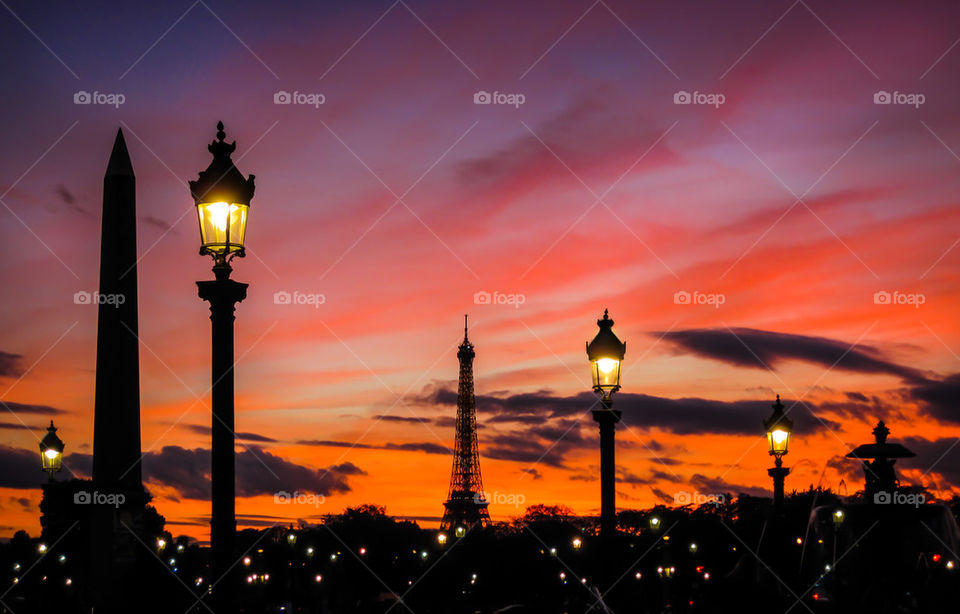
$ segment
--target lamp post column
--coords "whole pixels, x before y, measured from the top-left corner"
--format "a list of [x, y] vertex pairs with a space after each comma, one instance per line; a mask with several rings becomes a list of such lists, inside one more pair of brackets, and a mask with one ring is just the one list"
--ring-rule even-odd
[[773, 495], [774, 508], [778, 510], [782, 509], [784, 501], [784, 486], [785, 478], [789, 473], [789, 468], [782, 467], [782, 459], [778, 454], [775, 458], [775, 467], [768, 470], [768, 475], [772, 477], [774, 482], [774, 497]]
[[217, 279], [197, 282], [199, 297], [210, 304], [212, 328], [212, 387], [211, 481], [212, 491], [211, 535], [211, 579], [215, 614], [234, 614], [232, 606], [238, 585], [234, 580], [231, 570], [234, 564], [236, 523], [235, 514], [234, 361], [234, 319], [235, 305], [245, 299], [248, 285], [229, 279], [230, 267], [226, 264], [219, 264], [213, 268]]
[[621, 412], [612, 409], [612, 399], [608, 398], [601, 399], [602, 409], [593, 411], [593, 418], [599, 425], [600, 436], [601, 470], [601, 536], [608, 537], [616, 532], [615, 472], [615, 425], [621, 420]]

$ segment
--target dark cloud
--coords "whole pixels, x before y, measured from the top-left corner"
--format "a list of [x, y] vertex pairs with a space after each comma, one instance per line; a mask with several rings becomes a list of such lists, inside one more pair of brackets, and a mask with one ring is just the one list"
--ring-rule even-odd
[[144, 224], [158, 229], [164, 232], [168, 232], [172, 234], [179, 234], [174, 231], [169, 223], [159, 218], [150, 215], [146, 215], [139, 218]]
[[921, 412], [938, 420], [949, 423], [960, 424], [960, 395], [960, 374], [954, 374], [938, 380], [929, 379], [915, 385], [906, 391], [907, 398], [920, 404]]
[[734, 495], [745, 494], [757, 497], [768, 497], [772, 496], [771, 491], [765, 489], [729, 483], [721, 478], [713, 478], [699, 474], [694, 474], [689, 481], [691, 485], [697, 489], [698, 493], [705, 496], [730, 494]]
[[862, 373], [892, 375], [912, 382], [926, 379], [920, 371], [890, 361], [877, 349], [871, 346], [859, 344], [853, 347], [847, 342], [828, 338], [775, 332], [746, 328], [725, 329], [696, 329], [650, 333], [670, 343], [678, 350], [740, 367], [772, 369], [786, 360], [797, 360], [839, 370]]
[[[367, 475], [364, 471], [352, 463], [347, 462], [322, 469], [314, 469], [295, 464], [259, 447], [252, 447], [236, 454], [237, 496], [244, 497], [275, 494], [280, 491], [301, 491], [326, 495], [349, 492], [351, 488], [346, 480], [350, 476]], [[144, 481], [173, 488], [182, 498], [208, 500], [210, 496], [210, 450], [201, 448], [189, 449], [178, 446], [165, 446], [160, 452], [146, 452], [142, 461]], [[64, 456], [64, 464], [78, 477], [90, 477], [92, 463], [92, 455], [75, 453]], [[0, 460], [0, 471], [7, 465]], [[37, 457], [33, 461], [34, 469], [39, 461]]]
[[384, 450], [407, 451], [417, 451], [432, 454], [453, 455], [453, 450], [439, 443], [425, 442], [416, 442], [396, 443], [390, 442], [383, 444], [371, 444], [332, 440], [298, 440], [297, 444], [321, 447], [331, 447]]
[[91, 219], [95, 217], [93, 213], [80, 205], [76, 197], [67, 187], [60, 183], [55, 189], [55, 191], [60, 200], [67, 210], [74, 212]]
[[[658, 428], [678, 434], [733, 434], [756, 435], [762, 432], [762, 421], [772, 413], [771, 400], [749, 400], [723, 401], [691, 397], [676, 399], [640, 394], [620, 392], [616, 398], [616, 408], [622, 411], [624, 423], [634, 428]], [[595, 405], [596, 397], [588, 392], [566, 397], [554, 396], [548, 390], [535, 393], [526, 393], [503, 397], [478, 397], [478, 414], [485, 415], [494, 414], [485, 424], [504, 423], [536, 424], [525, 431], [539, 437], [556, 439], [574, 417], [589, 424], [590, 416], [589, 409]], [[823, 423], [812, 414], [818, 413], [818, 406], [805, 402], [796, 404], [788, 399], [784, 399], [788, 414], [795, 422], [795, 429], [808, 432], [817, 431], [826, 426], [837, 431], [840, 427], [838, 423], [821, 417]], [[585, 441], [577, 429], [567, 435], [566, 440], [578, 442]]]
[[[276, 439], [250, 432], [236, 432], [235, 435], [238, 440], [262, 443], [273, 443], [277, 441]], [[211, 435], [211, 427], [202, 425], [195, 425], [187, 424], [182, 426], [191, 431], [202, 435], [209, 436]]]
[[531, 476], [535, 480], [543, 480], [543, 475], [537, 469], [533, 468], [525, 468], [520, 471], [526, 474]]
[[377, 419], [388, 422], [418, 423], [428, 422], [431, 420], [415, 417], [388, 415], [381, 414], [373, 417]]
[[902, 444], [918, 456], [911, 458], [899, 459], [895, 465], [899, 468], [916, 469], [930, 476], [939, 477], [938, 488], [945, 489], [954, 486], [960, 487], [960, 439], [947, 437], [932, 440], [919, 437], [908, 437], [895, 439], [891, 436], [891, 441]]
[[45, 430], [46, 427], [41, 426], [29, 425], [19, 422], [6, 422], [0, 421], [0, 429], [13, 430], [20, 430], [41, 431]]
[[481, 456], [498, 460], [503, 460], [534, 464], [541, 463], [549, 466], [565, 468], [564, 458], [568, 452], [593, 443], [586, 440], [582, 433], [585, 424], [572, 419], [567, 419], [538, 424], [534, 426], [525, 425], [510, 432], [494, 432], [490, 434], [481, 434], [480, 452]]
[[19, 364], [19, 362], [22, 357], [21, 355], [0, 351], [0, 376], [5, 377], [17, 377], [22, 374], [22, 370]]
[[53, 415], [65, 413], [63, 410], [45, 405], [37, 404], [29, 404], [6, 401], [0, 402], [5, 409], [17, 414], [25, 413], [30, 414]]
[[45, 480], [44, 475], [40, 467], [39, 451], [31, 451], [0, 445], [0, 487], [20, 489], [28, 489], [39, 488]]

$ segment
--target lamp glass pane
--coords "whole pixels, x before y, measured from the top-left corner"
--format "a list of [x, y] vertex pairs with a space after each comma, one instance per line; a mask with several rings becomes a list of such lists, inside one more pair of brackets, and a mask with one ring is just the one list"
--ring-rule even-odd
[[52, 448], [47, 448], [42, 455], [42, 466], [44, 470], [59, 469], [61, 464], [62, 453]]
[[620, 361], [612, 358], [600, 358], [594, 362], [594, 387], [603, 390], [610, 390], [616, 388], [619, 384]]
[[197, 205], [200, 226], [202, 246], [207, 253], [226, 254], [242, 250], [244, 244], [248, 207], [244, 204], [222, 202], [202, 203]]
[[789, 432], [781, 428], [777, 428], [767, 432], [770, 453], [775, 454], [784, 454], [788, 451], [789, 437]]

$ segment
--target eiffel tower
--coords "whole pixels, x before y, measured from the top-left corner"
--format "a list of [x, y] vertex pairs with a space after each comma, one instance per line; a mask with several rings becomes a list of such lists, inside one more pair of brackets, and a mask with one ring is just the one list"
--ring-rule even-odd
[[488, 506], [480, 472], [473, 371], [474, 347], [467, 337], [467, 316], [465, 316], [464, 339], [460, 345], [457, 354], [460, 364], [454, 456], [449, 490], [441, 526], [445, 530], [455, 530], [459, 537], [469, 526], [486, 525], [489, 521]]

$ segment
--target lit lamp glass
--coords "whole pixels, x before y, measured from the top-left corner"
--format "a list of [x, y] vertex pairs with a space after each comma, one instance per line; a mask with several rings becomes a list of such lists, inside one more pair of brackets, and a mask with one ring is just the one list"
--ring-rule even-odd
[[588, 343], [586, 347], [588, 358], [591, 363], [593, 386], [594, 390], [602, 395], [604, 399], [609, 400], [612, 394], [620, 389], [620, 376], [621, 364], [625, 354], [625, 343], [622, 343], [612, 331], [613, 321], [609, 318], [608, 311], [605, 310], [603, 318], [597, 321], [600, 330], [593, 340]]
[[777, 454], [782, 455], [788, 453], [788, 448], [790, 433], [782, 428], [778, 428], [767, 432], [770, 453], [775, 455]]
[[47, 472], [52, 482], [54, 474], [61, 470], [64, 444], [56, 434], [57, 429], [51, 420], [47, 433], [41, 441], [39, 445], [41, 456], [42, 469]]
[[770, 418], [764, 421], [767, 436], [770, 455], [774, 455], [778, 460], [784, 455], [788, 453], [789, 444], [793, 426], [793, 422], [783, 413], [783, 407], [778, 394], [776, 402], [773, 406], [774, 411]]
[[247, 204], [220, 201], [196, 203], [200, 226], [201, 238], [201, 253], [224, 257], [237, 253], [243, 252], [246, 225], [249, 206]]

